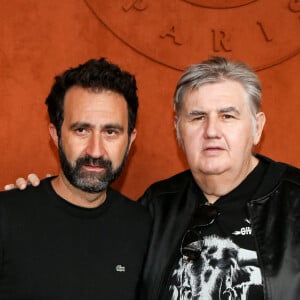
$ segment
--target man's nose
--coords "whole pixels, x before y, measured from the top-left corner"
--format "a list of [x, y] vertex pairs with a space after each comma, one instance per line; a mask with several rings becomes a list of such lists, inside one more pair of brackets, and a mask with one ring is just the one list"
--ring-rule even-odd
[[219, 137], [220, 133], [220, 125], [218, 119], [219, 118], [211, 117], [209, 118], [207, 118], [205, 126], [205, 137], [208, 138], [214, 138]]
[[92, 157], [100, 157], [104, 155], [105, 153], [105, 147], [104, 142], [100, 133], [93, 133], [90, 137], [88, 143], [86, 151], [88, 155], [89, 155]]

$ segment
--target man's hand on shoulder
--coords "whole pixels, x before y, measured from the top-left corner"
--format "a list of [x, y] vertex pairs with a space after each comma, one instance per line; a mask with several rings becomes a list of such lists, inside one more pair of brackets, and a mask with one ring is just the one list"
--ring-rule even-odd
[[[38, 176], [37, 175], [32, 173], [28, 175], [27, 179], [21, 177], [17, 179], [16, 180], [15, 184], [11, 183], [4, 186], [4, 190], [6, 191], [17, 188], [21, 190], [27, 189], [26, 188], [28, 185], [37, 186], [40, 184], [40, 180]], [[46, 177], [48, 177], [52, 176], [51, 174], [47, 174]]]

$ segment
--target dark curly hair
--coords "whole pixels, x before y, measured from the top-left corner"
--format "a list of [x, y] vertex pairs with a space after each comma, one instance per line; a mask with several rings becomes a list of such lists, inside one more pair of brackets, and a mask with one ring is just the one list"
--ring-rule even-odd
[[64, 100], [66, 92], [73, 86], [77, 86], [89, 89], [96, 92], [107, 91], [112, 91], [122, 95], [126, 99], [128, 110], [128, 133], [130, 134], [135, 127], [138, 107], [138, 100], [136, 82], [135, 77], [127, 71], [122, 70], [116, 65], [109, 62], [104, 58], [97, 59], [99, 60], [93, 59], [89, 60], [83, 64], [81, 64], [77, 67], [68, 69], [60, 75], [56, 76], [54, 83], [46, 100], [46, 104], [48, 107], [48, 112], [50, 120], [56, 128], [59, 137], [62, 129], [61, 128], [64, 118]]

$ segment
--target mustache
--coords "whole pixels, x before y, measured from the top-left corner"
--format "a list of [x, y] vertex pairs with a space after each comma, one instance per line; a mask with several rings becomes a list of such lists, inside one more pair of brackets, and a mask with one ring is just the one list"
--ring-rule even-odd
[[76, 164], [78, 168], [78, 166], [89, 165], [97, 167], [106, 168], [111, 168], [112, 164], [113, 163], [109, 160], [102, 157], [95, 158], [88, 155], [84, 155], [86, 156], [81, 157], [76, 160]]

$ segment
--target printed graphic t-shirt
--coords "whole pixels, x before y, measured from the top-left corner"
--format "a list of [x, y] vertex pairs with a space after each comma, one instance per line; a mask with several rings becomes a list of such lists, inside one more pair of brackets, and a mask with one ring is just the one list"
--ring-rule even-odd
[[[254, 241], [252, 234], [250, 221], [247, 213], [246, 202], [249, 201], [257, 189], [267, 167], [264, 163], [260, 162], [258, 165], [238, 187], [225, 196], [219, 198], [214, 204], [218, 209], [220, 213], [212, 224], [201, 229], [201, 236], [203, 239], [201, 249], [201, 255], [199, 259], [195, 261], [184, 261], [181, 256], [179, 248], [177, 258], [172, 269], [164, 295], [164, 299], [179, 300], [185, 300], [189, 299], [200, 300], [232, 300], [236, 299], [258, 300], [263, 299], [262, 279], [261, 272], [258, 264]], [[196, 197], [199, 201], [200, 205], [206, 203], [206, 198], [196, 184], [192, 183], [189, 189], [187, 197]], [[193, 246], [197, 246], [195, 241]]]

